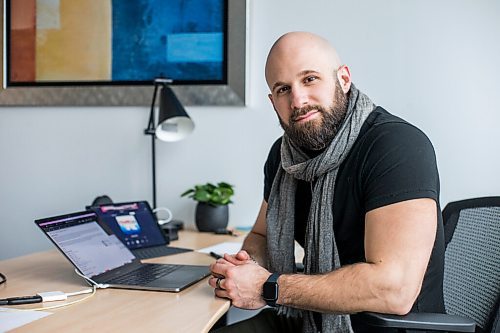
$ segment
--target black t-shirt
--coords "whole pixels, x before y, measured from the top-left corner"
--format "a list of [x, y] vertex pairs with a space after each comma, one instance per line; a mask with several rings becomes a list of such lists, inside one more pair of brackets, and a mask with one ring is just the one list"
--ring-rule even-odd
[[[436, 201], [438, 209], [438, 221], [437, 236], [420, 293], [411, 312], [444, 312], [442, 288], [444, 257], [444, 241], [442, 220], [439, 203], [439, 179], [433, 146], [424, 133], [409, 123], [389, 113], [378, 106], [368, 117], [362, 127], [358, 137], [345, 161], [340, 165], [335, 185], [333, 219], [334, 230], [341, 264], [346, 265], [365, 261], [364, 236], [365, 214], [374, 209], [391, 204], [411, 199], [422, 198], [431, 198]], [[296, 194], [295, 221], [295, 238], [303, 247], [304, 243], [306, 224], [311, 202], [311, 184], [305, 181], [299, 180]], [[273, 181], [277, 171], [281, 164], [281, 137], [272, 145], [264, 170], [265, 174], [264, 199], [268, 201]], [[355, 332], [363, 332], [366, 328], [356, 320], [356, 316], [351, 316]], [[373, 327], [366, 331], [375, 332]]]

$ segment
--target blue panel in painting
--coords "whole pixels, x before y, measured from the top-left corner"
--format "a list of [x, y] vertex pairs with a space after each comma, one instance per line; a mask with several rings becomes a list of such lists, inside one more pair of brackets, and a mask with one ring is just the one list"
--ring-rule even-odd
[[216, 32], [214, 33], [189, 33], [171, 34], [167, 36], [167, 53], [166, 57], [168, 62], [221, 62], [223, 59], [223, 34]]
[[224, 79], [224, 0], [112, 0], [113, 23], [112, 40], [112, 81], [150, 81], [157, 77], [165, 77], [180, 81], [220, 81]]

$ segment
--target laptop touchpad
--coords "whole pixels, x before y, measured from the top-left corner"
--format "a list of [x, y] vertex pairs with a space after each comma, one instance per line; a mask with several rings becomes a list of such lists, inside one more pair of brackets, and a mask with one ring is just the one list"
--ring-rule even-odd
[[163, 287], [182, 288], [186, 286], [196, 282], [202, 279], [210, 273], [208, 267], [205, 269], [201, 269], [201, 267], [193, 267], [185, 266], [187, 267], [182, 267], [174, 271], [163, 277], [149, 283], [148, 286], [153, 287]]

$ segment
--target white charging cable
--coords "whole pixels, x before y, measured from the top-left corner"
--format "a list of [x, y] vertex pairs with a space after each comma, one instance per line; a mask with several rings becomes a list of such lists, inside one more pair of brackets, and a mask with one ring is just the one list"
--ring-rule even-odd
[[[21, 305], [23, 301], [27, 302], [23, 304], [26, 304], [44, 302], [65, 301], [70, 297], [80, 295], [91, 294], [85, 297], [74, 301], [52, 306], [35, 308], [34, 309], [2, 308], [0, 311], [40, 311], [45, 310], [54, 309], [67, 306], [81, 302], [95, 295], [97, 289], [104, 289], [110, 286], [107, 284], [103, 284], [97, 283], [93, 280], [85, 276], [79, 272], [75, 269], [76, 274], [89, 281], [92, 286], [92, 288], [85, 289], [77, 292], [65, 293], [61, 291], [57, 291], [43, 292], [38, 293], [34, 296], [15, 298], [13, 298], [17, 300], [17, 304], [13, 303], [7, 305]], [[33, 300], [29, 302], [27, 300], [29, 298]]]
[[109, 287], [109, 284], [103, 284], [95, 282], [95, 281], [88, 277], [82, 274], [76, 269], [75, 268], [75, 273], [86, 280], [93, 286], [94, 286], [98, 289], [105, 289]]

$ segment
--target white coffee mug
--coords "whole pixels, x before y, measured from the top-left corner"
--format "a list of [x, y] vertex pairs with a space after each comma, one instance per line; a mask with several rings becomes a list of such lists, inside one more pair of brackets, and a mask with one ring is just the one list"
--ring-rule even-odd
[[155, 213], [159, 225], [162, 225], [167, 223], [171, 221], [173, 216], [171, 211], [168, 208], [164, 207], [160, 207], [153, 209], [153, 213]]

